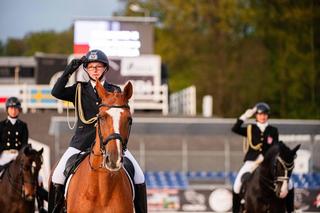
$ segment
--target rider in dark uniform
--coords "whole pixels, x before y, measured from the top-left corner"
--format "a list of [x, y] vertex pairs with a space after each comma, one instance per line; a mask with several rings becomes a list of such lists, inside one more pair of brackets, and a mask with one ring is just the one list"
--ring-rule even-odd
[[[268, 121], [270, 113], [270, 108], [268, 104], [262, 102], [256, 104], [254, 108], [247, 110], [236, 122], [232, 128], [232, 131], [247, 138], [246, 141], [246, 153], [244, 159], [244, 164], [239, 171], [234, 183], [233, 190], [233, 212], [238, 213], [240, 206], [240, 198], [239, 194], [241, 189], [242, 184], [241, 179], [242, 175], [248, 172], [252, 173], [263, 160], [265, 154], [270, 147], [275, 144], [279, 142], [279, 134], [277, 128], [268, 124]], [[293, 187], [292, 182], [289, 185], [290, 190], [286, 198], [287, 208], [287, 212], [292, 212], [294, 203], [293, 196]], [[253, 116], [254, 114], [256, 118], [256, 123], [243, 126], [243, 123], [251, 117]]]
[[[11, 97], [7, 99], [5, 106], [6, 106], [6, 111], [8, 115], [7, 119], [0, 122], [0, 168], [16, 158], [21, 148], [28, 144], [28, 139], [29, 133], [28, 129], [27, 124], [18, 118], [21, 112], [21, 104], [17, 97]], [[43, 187], [42, 181], [39, 181], [39, 185], [37, 188], [37, 196], [38, 206], [39, 212], [46, 212], [43, 207], [43, 201], [48, 199], [48, 193]]]
[[[109, 68], [109, 62], [107, 57], [101, 50], [92, 50], [80, 59], [73, 59], [67, 67], [61, 77], [57, 81], [52, 90], [52, 95], [58, 99], [68, 101], [73, 103], [77, 110], [78, 118], [75, 135], [71, 139], [70, 145], [63, 155], [54, 171], [52, 175], [52, 181], [54, 184], [55, 190], [54, 206], [58, 211], [61, 207], [61, 202], [63, 198], [64, 183], [66, 178], [63, 173], [67, 161], [71, 155], [79, 153], [90, 148], [95, 139], [95, 119], [98, 112], [98, 107], [101, 101], [97, 95], [95, 89], [96, 80], [99, 80], [106, 90], [110, 92], [116, 91], [120, 92], [121, 90], [118, 86], [108, 83], [104, 78], [105, 74]], [[147, 203], [145, 179], [143, 172], [129, 150], [125, 150], [124, 154], [131, 162], [133, 164], [135, 171], [134, 177], [135, 191], [135, 198], [134, 202], [136, 213], [147, 213]], [[90, 79], [88, 82], [78, 82], [71, 86], [65, 87], [72, 73], [78, 69], [82, 64]]]
[[18, 118], [20, 114], [21, 110], [21, 104], [19, 100], [15, 97], [11, 97], [7, 99], [5, 106], [8, 116], [6, 119], [0, 122], [0, 165], [2, 166], [7, 163], [15, 159], [18, 154], [19, 150], [28, 143], [28, 131], [27, 124]]

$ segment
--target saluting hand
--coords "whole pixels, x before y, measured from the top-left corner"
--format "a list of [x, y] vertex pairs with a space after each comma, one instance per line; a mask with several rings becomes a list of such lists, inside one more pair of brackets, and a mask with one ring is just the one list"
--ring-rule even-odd
[[256, 113], [257, 109], [255, 106], [254, 108], [248, 109], [247, 109], [245, 113], [240, 116], [240, 119], [244, 121], [250, 118]]
[[64, 74], [66, 75], [70, 75], [79, 68], [81, 64], [82, 64], [87, 60], [85, 56], [84, 56], [79, 59], [74, 59], [69, 63], [65, 69]]

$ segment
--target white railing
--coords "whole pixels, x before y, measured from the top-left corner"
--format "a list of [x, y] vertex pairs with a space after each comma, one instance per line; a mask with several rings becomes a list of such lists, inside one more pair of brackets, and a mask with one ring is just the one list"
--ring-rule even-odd
[[168, 109], [168, 86], [165, 84], [157, 88], [156, 89], [155, 87], [151, 93], [145, 94], [133, 94], [132, 103], [134, 111], [135, 110], [148, 110], [146, 109], [153, 110], [161, 110], [163, 115], [167, 115], [169, 110]]
[[170, 113], [175, 114], [187, 115], [194, 116], [196, 115], [196, 88], [195, 86], [191, 86], [182, 90], [171, 94], [170, 97]]
[[[0, 85], [0, 106], [3, 110], [5, 103], [5, 99], [12, 96], [16, 96], [21, 100], [22, 108], [25, 113], [29, 110], [42, 109], [57, 109], [58, 112], [61, 113], [68, 107], [68, 102], [61, 101], [52, 96], [51, 93], [52, 87], [49, 85], [38, 85], [21, 84], [17, 85]], [[147, 94], [134, 94], [132, 99], [131, 104], [133, 110], [161, 110], [163, 115], [168, 115], [168, 90], [167, 85], [163, 85], [158, 88], [154, 88]], [[69, 104], [69, 107], [72, 108], [72, 104]]]

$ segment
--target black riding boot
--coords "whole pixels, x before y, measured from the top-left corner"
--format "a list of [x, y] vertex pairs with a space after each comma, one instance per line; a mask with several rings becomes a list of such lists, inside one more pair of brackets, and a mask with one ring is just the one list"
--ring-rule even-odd
[[39, 185], [37, 188], [36, 196], [38, 211], [40, 213], [47, 213], [47, 212], [44, 207], [44, 201], [48, 201], [48, 192], [44, 189], [42, 185]]
[[54, 200], [52, 207], [52, 212], [50, 212], [51, 210], [51, 208], [49, 208], [49, 212], [52, 213], [59, 213], [63, 212], [64, 202], [64, 185], [60, 184], [53, 184]]
[[294, 188], [293, 188], [290, 190], [289, 191], [285, 199], [286, 203], [286, 208], [288, 213], [290, 213], [294, 212]]
[[147, 213], [147, 201], [146, 184], [144, 183], [140, 184], [135, 184], [135, 200], [134, 198], [135, 213]]
[[239, 213], [240, 209], [241, 199], [239, 194], [236, 194], [233, 190], [233, 197], [232, 201], [233, 203], [232, 208], [232, 212], [235, 213]]

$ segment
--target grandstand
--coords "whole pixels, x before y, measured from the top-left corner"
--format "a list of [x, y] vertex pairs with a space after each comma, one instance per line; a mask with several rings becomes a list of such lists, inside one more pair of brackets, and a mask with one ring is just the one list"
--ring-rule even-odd
[[[148, 188], [153, 189], [168, 189], [166, 188], [175, 189], [187, 189], [191, 187], [195, 183], [200, 184], [202, 183], [208, 185], [226, 184], [231, 186], [234, 182], [236, 177], [236, 172], [205, 171], [191, 171], [187, 172], [175, 171], [145, 171], [146, 181]], [[314, 189], [320, 189], [320, 172], [311, 172], [313, 173], [299, 174], [292, 174], [292, 180], [295, 188]]]

